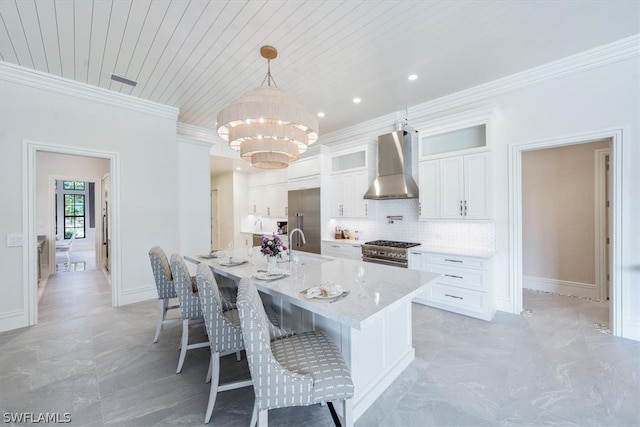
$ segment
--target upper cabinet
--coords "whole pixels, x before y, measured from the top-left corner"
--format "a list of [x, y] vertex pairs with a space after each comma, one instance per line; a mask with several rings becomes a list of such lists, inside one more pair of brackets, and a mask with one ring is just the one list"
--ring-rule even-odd
[[493, 129], [495, 121], [499, 113], [497, 106], [489, 106], [456, 114], [414, 125], [419, 131], [419, 161], [446, 157], [457, 156], [491, 151], [493, 143]]
[[431, 158], [446, 155], [455, 155], [479, 151], [485, 151], [488, 149], [487, 142], [487, 124], [481, 124], [440, 134], [421, 137], [420, 144], [420, 152], [422, 158]]
[[420, 163], [420, 219], [490, 219], [492, 214], [491, 179], [491, 153], [481, 153], [464, 156], [459, 156], [427, 161]]
[[283, 170], [276, 170], [272, 171], [267, 171], [249, 175], [248, 190], [249, 214], [279, 218], [287, 216], [287, 193], [286, 172]]
[[310, 188], [321, 188], [322, 176], [328, 175], [329, 169], [329, 161], [327, 153], [328, 147], [322, 146], [314, 147], [314, 151], [319, 153], [298, 160], [289, 164], [287, 170], [287, 184], [288, 190], [298, 190]]
[[363, 198], [372, 183], [375, 176], [375, 146], [373, 141], [363, 141], [337, 151], [331, 155], [331, 170], [329, 192], [326, 199], [329, 204], [330, 216], [334, 218], [342, 217], [355, 218], [364, 218], [368, 216], [368, 201]]
[[492, 130], [497, 112], [496, 107], [488, 107], [456, 115], [421, 125], [420, 137], [419, 178], [420, 197], [419, 202], [419, 219], [491, 219], [493, 202], [492, 193]]

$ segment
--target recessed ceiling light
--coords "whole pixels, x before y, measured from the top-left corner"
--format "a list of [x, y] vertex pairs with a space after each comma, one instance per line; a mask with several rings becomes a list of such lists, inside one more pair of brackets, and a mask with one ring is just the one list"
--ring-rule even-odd
[[239, 171], [243, 168], [239, 167], [234, 168], [238, 171]]
[[325, 117], [325, 113], [323, 112], [319, 112], [318, 111], [317, 116], [323, 118], [321, 117]]
[[361, 102], [361, 99], [357, 97], [355, 98], [353, 98], [353, 103], [356, 103], [357, 104]]
[[413, 81], [417, 79], [419, 77], [415, 74], [412, 74], [408, 76], [408, 80]]

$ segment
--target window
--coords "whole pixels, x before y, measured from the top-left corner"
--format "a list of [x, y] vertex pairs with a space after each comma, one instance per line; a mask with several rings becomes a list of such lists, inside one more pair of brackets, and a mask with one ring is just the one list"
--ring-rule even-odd
[[63, 190], [69, 190], [84, 191], [85, 189], [85, 182], [69, 181], [63, 181]]
[[84, 194], [72, 194], [64, 193], [64, 239], [70, 239], [74, 230], [76, 230], [76, 238], [85, 238], [85, 198]]

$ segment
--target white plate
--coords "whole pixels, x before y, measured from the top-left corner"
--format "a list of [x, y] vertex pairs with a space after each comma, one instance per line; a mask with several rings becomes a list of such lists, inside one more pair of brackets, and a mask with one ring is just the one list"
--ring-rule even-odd
[[347, 291], [343, 291], [339, 293], [331, 296], [326, 296], [318, 295], [311, 298], [313, 299], [320, 299], [324, 300], [329, 299], [333, 299], [341, 296]]
[[229, 267], [241, 265], [246, 263], [249, 261], [243, 260], [239, 261], [235, 261], [227, 262], [223, 261], [219, 262], [219, 265]]
[[277, 280], [285, 276], [285, 274], [262, 273], [261, 273], [256, 273], [255, 275], [254, 273], [254, 278], [259, 279], [257, 280], [270, 281]]
[[[345, 291], [341, 289], [341, 287], [339, 292], [332, 294], [324, 296], [322, 295], [323, 287], [321, 286], [316, 286], [318, 287], [313, 287], [309, 289], [305, 292], [305, 296], [309, 299], [330, 299], [335, 298], [341, 296], [344, 292]], [[310, 292], [311, 291], [316, 291], [319, 293], [310, 297], [308, 296]]]
[[220, 258], [224, 256], [224, 253], [216, 252], [214, 252], [209, 254], [203, 255], [198, 255], [199, 258], [204, 259], [213, 259]]

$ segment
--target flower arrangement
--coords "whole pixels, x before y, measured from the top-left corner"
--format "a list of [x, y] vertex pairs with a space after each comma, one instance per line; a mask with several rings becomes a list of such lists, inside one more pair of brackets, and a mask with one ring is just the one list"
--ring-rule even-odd
[[283, 252], [287, 251], [287, 247], [283, 245], [281, 238], [278, 235], [274, 234], [272, 238], [264, 236], [262, 238], [261, 248], [260, 251], [265, 255], [271, 257], [281, 257]]

